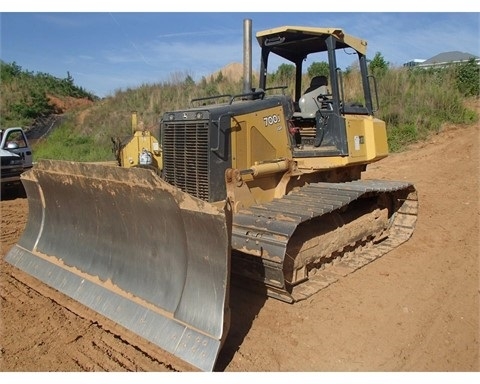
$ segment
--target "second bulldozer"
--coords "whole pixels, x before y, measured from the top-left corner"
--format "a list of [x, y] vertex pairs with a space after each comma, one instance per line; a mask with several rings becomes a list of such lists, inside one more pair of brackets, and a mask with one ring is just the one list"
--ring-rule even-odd
[[[417, 216], [417, 195], [414, 185], [405, 181], [373, 180], [361, 179], [366, 166], [388, 156], [386, 124], [375, 116], [376, 93], [375, 80], [368, 72], [365, 41], [345, 33], [342, 29], [286, 26], [258, 32], [256, 36], [260, 49], [259, 88], [252, 88], [250, 21], [246, 20], [244, 26], [244, 90], [237, 95], [224, 95], [192, 100], [192, 107], [163, 113], [158, 135], [139, 128], [128, 139], [114, 139], [118, 165], [41, 161], [21, 178], [27, 191], [30, 213], [26, 229], [20, 240], [7, 254], [7, 261], [200, 370], [212, 370], [229, 330], [229, 289], [233, 274], [247, 286], [259, 285], [269, 295], [289, 303], [304, 299], [398, 246], [412, 236]], [[267, 63], [272, 57], [294, 65], [294, 97], [289, 96], [286, 87], [268, 88]], [[303, 63], [314, 56], [314, 60], [328, 62], [328, 75], [314, 78], [310, 88], [303, 84]], [[337, 63], [337, 55], [345, 52], [358, 59], [358, 72], [343, 74]]]

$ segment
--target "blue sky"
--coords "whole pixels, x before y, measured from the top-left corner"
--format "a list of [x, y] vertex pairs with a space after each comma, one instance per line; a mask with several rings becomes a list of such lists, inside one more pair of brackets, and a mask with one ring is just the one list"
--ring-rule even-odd
[[[367, 12], [362, 12], [358, 4], [350, 9], [347, 1], [335, 9], [320, 9], [319, 2], [302, 2], [302, 10], [312, 8], [314, 12], [304, 13], [278, 9], [282, 12], [270, 12], [263, 7], [256, 12], [251, 11], [208, 7], [199, 9], [192, 8], [182, 1], [170, 8], [154, 7], [139, 0], [135, 8], [97, 7], [87, 2], [75, 9], [40, 2], [21, 7], [0, 5], [1, 46], [0, 57], [6, 63], [15, 62], [25, 70], [48, 73], [61, 78], [70, 73], [76, 84], [101, 97], [113, 94], [116, 90], [184, 78], [187, 74], [197, 81], [230, 63], [243, 61], [243, 19], [252, 19], [252, 32], [284, 25], [299, 25], [343, 28], [345, 32], [366, 39], [369, 47], [368, 59], [380, 52], [391, 65], [399, 66], [412, 59], [427, 59], [441, 52], [460, 51], [480, 56], [480, 7], [468, 3], [462, 9], [462, 0], [456, 2], [456, 8], [413, 11], [406, 9], [375, 9], [366, 7]], [[258, 70], [258, 46], [253, 36], [253, 69]], [[342, 8], [348, 8], [354, 12], [343, 12]], [[339, 63], [343, 68], [352, 63]]]

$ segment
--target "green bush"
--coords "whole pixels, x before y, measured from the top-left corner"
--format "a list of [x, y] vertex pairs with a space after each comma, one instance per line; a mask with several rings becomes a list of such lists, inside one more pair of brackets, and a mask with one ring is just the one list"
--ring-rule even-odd
[[468, 124], [477, 121], [478, 117], [475, 111], [468, 110], [465, 105], [465, 94], [460, 91], [458, 85], [457, 67], [435, 68], [414, 68], [389, 69], [379, 81], [379, 95], [381, 106], [377, 116], [386, 122], [388, 131], [390, 149], [394, 152], [402, 150], [412, 142], [425, 139], [432, 133], [436, 133], [440, 131], [445, 123]]
[[459, 65], [456, 69], [456, 74], [457, 86], [459, 90], [463, 95], [468, 96], [480, 96], [480, 67], [473, 58], [466, 63]]

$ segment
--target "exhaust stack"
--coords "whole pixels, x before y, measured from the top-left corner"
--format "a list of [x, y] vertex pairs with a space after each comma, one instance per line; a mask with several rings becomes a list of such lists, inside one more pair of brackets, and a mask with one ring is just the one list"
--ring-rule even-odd
[[244, 36], [243, 67], [243, 75], [244, 89], [244, 93], [248, 93], [252, 91], [252, 23], [251, 19], [244, 19]]

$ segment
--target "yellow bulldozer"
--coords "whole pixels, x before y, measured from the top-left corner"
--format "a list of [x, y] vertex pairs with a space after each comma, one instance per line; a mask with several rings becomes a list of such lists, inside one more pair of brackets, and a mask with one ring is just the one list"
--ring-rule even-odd
[[[134, 132], [127, 140], [114, 139], [118, 165], [42, 160], [22, 176], [29, 202], [29, 219], [20, 240], [7, 254], [6, 260], [29, 274], [199, 370], [213, 370], [230, 325], [229, 298], [232, 277], [250, 287], [260, 286], [271, 297], [290, 303], [302, 300], [381, 256], [409, 239], [415, 227], [418, 203], [415, 187], [410, 182], [361, 179], [366, 166], [388, 156], [386, 124], [374, 115], [378, 103], [375, 79], [368, 74], [366, 41], [350, 35], [340, 28], [285, 26], [257, 32], [256, 38], [260, 47], [259, 88], [252, 88], [251, 41], [251, 20], [244, 20], [244, 89], [237, 94], [194, 99], [188, 108], [163, 113], [157, 134], [141, 128], [133, 120]], [[289, 95], [286, 87], [267, 88], [268, 60], [285, 60], [296, 68], [294, 96]], [[336, 56], [342, 51], [357, 59], [360, 95], [352, 96], [346, 83], [352, 79], [339, 69]], [[317, 53], [328, 63], [328, 76], [314, 78], [310, 87], [302, 83], [304, 61]]]

